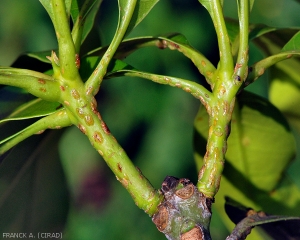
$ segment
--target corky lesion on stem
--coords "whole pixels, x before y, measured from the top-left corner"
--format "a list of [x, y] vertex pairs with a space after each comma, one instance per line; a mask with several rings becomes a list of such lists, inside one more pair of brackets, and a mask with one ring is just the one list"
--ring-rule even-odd
[[213, 98], [208, 108], [207, 106], [207, 111], [209, 115], [209, 129], [208, 136], [206, 153], [204, 157], [204, 163], [202, 167], [199, 172], [198, 179], [198, 188], [204, 195], [208, 197], [213, 198], [219, 189], [222, 172], [224, 168], [224, 164], [225, 154], [227, 150], [227, 139], [229, 135], [230, 131], [230, 123], [234, 106], [235, 100], [235, 95], [238, 90], [238, 86], [234, 84], [229, 84], [225, 85], [225, 81], [219, 81], [216, 87], [213, 92]]

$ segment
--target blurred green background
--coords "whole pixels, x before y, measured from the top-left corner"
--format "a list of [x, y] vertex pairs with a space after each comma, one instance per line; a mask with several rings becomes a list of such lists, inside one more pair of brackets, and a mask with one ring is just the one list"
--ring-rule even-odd
[[[139, 79], [120, 78], [104, 82], [98, 95], [99, 109], [110, 129], [133, 161], [157, 189], [167, 175], [189, 178], [196, 183], [197, 174], [193, 160], [193, 121], [200, 103], [190, 95], [180, 90]], [[66, 229], [63, 235], [64, 239], [76, 240], [111, 239], [165, 239], [164, 235], [158, 232], [148, 216], [136, 207], [129, 195], [115, 179], [113, 175], [83, 134], [72, 126], [65, 131], [59, 143], [61, 160], [68, 179], [68, 184], [71, 190], [72, 204]], [[57, 45], [53, 28], [47, 14], [38, 0], [1, 0], [0, 7], [0, 66], [9, 66], [23, 52], [32, 52], [56, 49]], [[165, 0], [159, 2], [148, 16], [128, 37], [143, 36], [152, 36], [174, 32], [179, 32], [185, 35], [192, 45], [207, 56], [215, 65], [218, 60], [218, 52], [216, 38], [212, 24], [206, 11], [197, 1]], [[126, 61], [139, 69], [160, 74], [175, 76], [200, 82], [204, 81], [191, 62], [178, 52], [151, 48], [140, 50], [128, 57]], [[293, 0], [256, 0], [251, 19], [254, 23], [262, 22], [268, 25], [280, 27], [291, 26], [300, 26], [299, 5]], [[110, 42], [117, 24], [117, 1], [104, 0], [97, 18], [97, 24], [93, 37], [89, 39], [86, 48], [91, 49]], [[224, 239], [228, 233], [215, 213], [211, 229], [213, 240]], [[236, 18], [236, 0], [225, 0], [224, 15]], [[267, 97], [267, 79], [265, 78], [250, 87], [253, 91]], [[250, 56], [250, 63], [255, 62], [263, 56], [253, 47]]]

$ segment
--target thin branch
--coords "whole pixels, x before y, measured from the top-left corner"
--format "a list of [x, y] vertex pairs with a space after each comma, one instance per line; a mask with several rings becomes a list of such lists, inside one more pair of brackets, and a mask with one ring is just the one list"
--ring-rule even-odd
[[86, 82], [85, 85], [86, 92], [89, 96], [90, 94], [94, 95], [98, 92], [102, 81], [107, 71], [107, 68], [109, 63], [113, 57], [118, 47], [123, 39], [125, 35], [135, 9], [136, 4], [137, 0], [128, 0], [126, 4], [122, 10], [121, 2], [119, 0], [119, 21], [117, 29], [113, 38], [107, 50], [93, 73]]
[[211, 3], [212, 5], [211, 16], [214, 23], [215, 28], [218, 40], [219, 49], [220, 53], [220, 71], [228, 76], [232, 74], [233, 63], [233, 59], [231, 53], [231, 49], [230, 42], [228, 34], [226, 27], [221, 5], [220, 0], [212, 0]]
[[0, 155], [4, 153], [22, 141], [31, 136], [35, 134], [40, 134], [46, 130], [47, 129], [58, 129], [72, 125], [71, 124], [71, 122], [65, 110], [63, 109], [62, 109], [37, 121], [31, 125], [19, 132], [1, 141], [0, 140], [0, 144], [4, 144], [0, 147]]
[[53, 22], [56, 33], [58, 43], [59, 51], [59, 63], [61, 75], [66, 79], [74, 81], [80, 79], [77, 67], [76, 66], [76, 55], [75, 48], [71, 34], [68, 18], [66, 13], [65, 4], [63, 0], [52, 0], [53, 12]]
[[250, 5], [249, 0], [237, 0], [239, 17], [240, 39], [239, 49], [236, 66], [235, 65], [234, 79], [238, 79], [240, 81], [245, 81], [247, 77], [248, 71], [248, 60], [249, 56], [248, 52], [249, 48], [248, 44], [249, 26], [249, 19]]
[[206, 89], [206, 88], [199, 84], [195, 82], [179, 78], [173, 77], [154, 74], [145, 72], [130, 70], [120, 70], [120, 71], [107, 75], [108, 78], [113, 77], [121, 76], [125, 76], [138, 77], [150, 80], [154, 82], [179, 88], [189, 93], [201, 101], [202, 104], [207, 108], [209, 108], [210, 102], [213, 97], [212, 93]]

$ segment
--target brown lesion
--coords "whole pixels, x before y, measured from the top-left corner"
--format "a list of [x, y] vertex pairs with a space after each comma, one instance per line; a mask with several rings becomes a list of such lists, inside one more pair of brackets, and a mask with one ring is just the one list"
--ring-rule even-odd
[[160, 205], [158, 208], [158, 212], [153, 216], [152, 220], [158, 229], [160, 231], [161, 231], [165, 230], [168, 224], [169, 216], [168, 208], [164, 205]]
[[180, 239], [181, 240], [205, 240], [205, 236], [202, 229], [199, 227], [197, 226], [195, 227], [189, 231], [185, 233], [181, 234]]
[[96, 131], [95, 131], [93, 135], [93, 137], [94, 141], [98, 143], [102, 143], [103, 139], [103, 138], [100, 132]]
[[47, 83], [46, 82], [44, 79], [38, 79], [38, 83], [43, 85]]
[[191, 197], [194, 193], [194, 187], [192, 183], [188, 185], [183, 188], [176, 191], [175, 194], [179, 197], [183, 199], [187, 199]]

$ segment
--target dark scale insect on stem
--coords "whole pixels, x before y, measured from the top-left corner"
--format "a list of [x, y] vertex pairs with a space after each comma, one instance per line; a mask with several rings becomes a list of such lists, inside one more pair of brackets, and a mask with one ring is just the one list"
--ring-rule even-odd
[[236, 81], [240, 82], [241, 81], [241, 77], [238, 75], [236, 75], [235, 78]]

